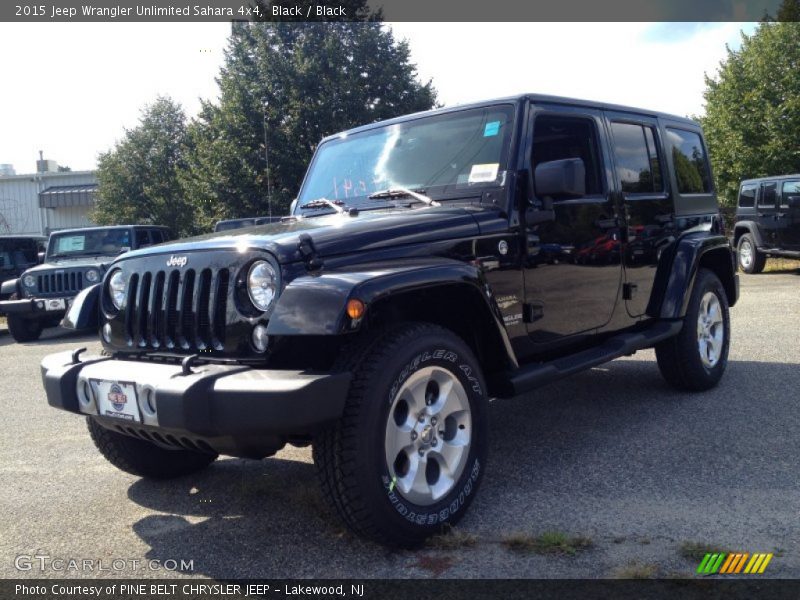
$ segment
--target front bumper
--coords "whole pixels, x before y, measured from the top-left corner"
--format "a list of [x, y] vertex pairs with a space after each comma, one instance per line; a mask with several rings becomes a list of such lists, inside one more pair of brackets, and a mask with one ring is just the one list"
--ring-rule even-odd
[[[116, 359], [95, 356], [74, 362], [71, 351], [46, 356], [41, 365], [44, 386], [49, 405], [71, 412], [98, 417], [103, 425], [128, 433], [144, 430], [168, 434], [177, 439], [187, 436], [201, 440], [219, 452], [239, 455], [248, 453], [235, 450], [244, 446], [254, 447], [260, 438], [286, 438], [309, 435], [341, 417], [351, 377], [351, 373], [324, 374], [283, 370], [262, 370], [240, 365], [204, 364], [193, 366], [187, 375], [180, 365]], [[96, 401], [78, 390], [89, 380], [130, 382], [135, 385], [141, 423], [99, 415]], [[147, 393], [151, 399], [151, 405], [146, 404]]]
[[[30, 298], [26, 299], [0, 301], [0, 313], [5, 314], [23, 314], [31, 316], [50, 316], [54, 317], [64, 314], [69, 306], [71, 298]], [[63, 303], [62, 307], [54, 309], [48, 309], [54, 302], [59, 304]]]

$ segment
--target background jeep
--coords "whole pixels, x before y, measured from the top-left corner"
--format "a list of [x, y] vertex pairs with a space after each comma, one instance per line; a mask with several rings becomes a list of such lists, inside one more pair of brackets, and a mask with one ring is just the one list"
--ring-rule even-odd
[[764, 269], [767, 257], [800, 258], [800, 174], [746, 180], [741, 183], [739, 192], [734, 230], [734, 243], [737, 250], [739, 266], [745, 273], [759, 273]]
[[[17, 279], [24, 271], [40, 262], [40, 254], [43, 258], [47, 238], [42, 236], [0, 236], [0, 286], [7, 281]], [[11, 294], [0, 291], [0, 300], [7, 300]]]
[[[49, 404], [87, 417], [89, 431], [101, 453], [118, 468], [142, 477], [171, 478], [205, 468], [220, 454], [262, 459], [290, 444], [311, 445], [324, 498], [353, 531], [387, 545], [412, 546], [463, 517], [487, 469], [488, 399], [513, 396], [637, 350], [655, 347], [658, 366], [667, 381], [681, 390], [706, 390], [717, 384], [726, 368], [730, 336], [729, 308], [739, 298], [734, 253], [722, 230], [702, 133], [694, 121], [647, 111], [534, 94], [434, 111], [365, 126], [324, 139], [316, 150], [289, 220], [132, 252], [116, 259], [100, 283], [80, 293], [66, 320], [76, 326], [97, 324], [107, 356], [81, 356], [81, 350], [47, 356], [41, 366]], [[597, 247], [599, 238], [611, 243], [587, 262], [566, 259], [579, 249]], [[647, 245], [642, 252], [628, 250], [646, 231]]]
[[169, 231], [164, 227], [154, 226], [115, 226], [64, 230], [52, 233], [49, 240], [43, 264], [23, 270], [19, 277], [2, 282], [2, 291], [7, 300], [0, 303], [0, 313], [7, 313], [8, 329], [15, 341], [24, 342], [38, 339], [45, 327], [57, 326], [65, 314], [71, 300], [85, 287], [97, 283], [102, 277], [108, 264], [122, 252], [155, 244], [170, 239]]

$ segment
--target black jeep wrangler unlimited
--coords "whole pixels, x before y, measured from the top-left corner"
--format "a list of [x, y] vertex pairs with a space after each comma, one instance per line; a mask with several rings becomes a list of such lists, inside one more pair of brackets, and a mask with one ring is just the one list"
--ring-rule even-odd
[[73, 298], [85, 287], [98, 283], [109, 263], [123, 252], [171, 239], [167, 228], [156, 226], [114, 226], [63, 230], [52, 233], [49, 239], [43, 264], [34, 266], [22, 272], [19, 277], [2, 282], [2, 295], [9, 300], [0, 301], [0, 313], [7, 314], [8, 328], [14, 340], [18, 342], [26, 342], [38, 339], [44, 328], [58, 326]]
[[[291, 214], [284, 222], [191, 239], [122, 256], [110, 266], [103, 282], [81, 293], [66, 319], [78, 326], [97, 320], [106, 356], [82, 356], [80, 350], [48, 356], [41, 365], [49, 404], [88, 417], [88, 428], [100, 452], [118, 468], [143, 477], [172, 478], [206, 467], [220, 454], [259, 459], [274, 454], [286, 444], [310, 445], [325, 498], [355, 532], [389, 545], [411, 546], [463, 516], [487, 468], [487, 412], [489, 398], [509, 397], [643, 348], [655, 347], [660, 370], [668, 382], [681, 390], [705, 390], [717, 384], [726, 368], [729, 344], [729, 308], [739, 296], [734, 253], [722, 230], [701, 130], [695, 122], [657, 113], [559, 98], [528, 95], [412, 115], [362, 127], [323, 140], [315, 153]], [[583, 248], [597, 246], [610, 241], [597, 260], [582, 262], [569, 259]], [[648, 244], [636, 244], [645, 230]]]
[[38, 264], [43, 257], [47, 239], [43, 236], [27, 235], [10, 235], [8, 236], [0, 236], [0, 300], [8, 300], [13, 290], [11, 285], [3, 286], [6, 281], [15, 280], [27, 269]]
[[734, 242], [738, 252], [739, 265], [745, 273], [760, 273], [764, 269], [767, 257], [782, 257], [800, 259], [800, 174], [744, 180], [740, 185], [734, 229]]

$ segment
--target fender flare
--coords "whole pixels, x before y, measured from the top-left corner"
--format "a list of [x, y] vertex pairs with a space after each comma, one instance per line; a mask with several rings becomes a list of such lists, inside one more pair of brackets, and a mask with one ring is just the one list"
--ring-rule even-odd
[[730, 306], [734, 305], [738, 299], [738, 282], [736, 274], [736, 257], [730, 242], [725, 236], [705, 231], [688, 233], [678, 239], [671, 250], [669, 259], [660, 264], [647, 312], [651, 316], [664, 319], [679, 319], [685, 316], [689, 299], [693, 290], [695, 279], [701, 263], [708, 263], [719, 276], [725, 288]]
[[[378, 265], [361, 264], [345, 269], [298, 277], [289, 283], [283, 291], [269, 320], [266, 334], [278, 336], [316, 335], [331, 336], [358, 331], [369, 314], [371, 305], [397, 294], [450, 285], [458, 285], [474, 291], [479, 296], [506, 350], [511, 364], [518, 364], [505, 328], [500, 310], [480, 269], [473, 265], [452, 259], [440, 259], [396, 262]], [[350, 319], [346, 312], [347, 302], [351, 299], [361, 300], [366, 306], [365, 316], [357, 320]]]
[[62, 322], [63, 328], [78, 330], [83, 329], [98, 328], [100, 323], [100, 294], [102, 287], [102, 283], [97, 283], [82, 290], [74, 299]]
[[7, 299], [11, 294], [19, 292], [19, 278], [14, 278], [3, 282], [0, 286], [0, 296]]
[[739, 221], [734, 224], [733, 243], [735, 248], [738, 244], [738, 240], [741, 236], [736, 234], [737, 230], [745, 230], [745, 232], [750, 233], [754, 238], [757, 248], [765, 247], [761, 236], [759, 228], [756, 222], [752, 221]]

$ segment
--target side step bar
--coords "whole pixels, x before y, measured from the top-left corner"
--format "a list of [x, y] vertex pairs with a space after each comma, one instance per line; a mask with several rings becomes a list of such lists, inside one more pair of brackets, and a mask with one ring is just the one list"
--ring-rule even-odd
[[510, 397], [524, 393], [548, 383], [607, 362], [616, 358], [650, 347], [659, 342], [675, 335], [681, 330], [684, 321], [659, 321], [646, 330], [618, 335], [608, 339], [599, 346], [551, 361], [523, 366], [509, 375], [506, 387], [508, 394], [503, 394], [504, 397]]

